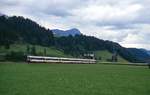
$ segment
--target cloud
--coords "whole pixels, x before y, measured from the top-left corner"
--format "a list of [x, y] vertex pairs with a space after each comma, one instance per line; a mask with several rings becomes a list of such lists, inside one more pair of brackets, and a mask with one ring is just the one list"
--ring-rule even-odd
[[74, 11], [74, 15], [77, 17], [81, 18], [85, 21], [93, 22], [98, 23], [101, 25], [106, 25], [111, 24], [109, 25], [118, 24], [123, 24], [125, 23], [135, 21], [139, 14], [139, 12], [142, 8], [143, 7], [139, 4], [131, 4], [133, 5], [123, 6], [116, 6], [112, 5], [114, 6], [108, 5], [93, 5], [86, 7], [75, 10]]
[[133, 47], [150, 49], [150, 43], [148, 42], [150, 34], [150, 11], [149, 13], [150, 8], [149, 3], [150, 5], [150, 0], [96, 0], [44, 0], [40, 1], [34, 0], [0, 0], [0, 13], [3, 13], [9, 15], [19, 15], [30, 18], [31, 19], [36, 21], [40, 24], [50, 29], [55, 28], [67, 29], [76, 27], [80, 29], [83, 34], [94, 36], [99, 38], [102, 39], [115, 41], [126, 47]]
[[145, 48], [150, 49], [150, 40], [149, 42], [150, 30], [149, 32], [150, 28], [150, 25], [144, 25], [146, 24], [142, 25], [144, 24], [140, 25], [136, 25], [134, 26], [138, 28], [134, 28], [136, 29], [132, 32], [129, 32], [127, 36], [127, 37], [124, 38], [122, 42], [119, 42], [122, 44], [127, 47], [134, 47]]

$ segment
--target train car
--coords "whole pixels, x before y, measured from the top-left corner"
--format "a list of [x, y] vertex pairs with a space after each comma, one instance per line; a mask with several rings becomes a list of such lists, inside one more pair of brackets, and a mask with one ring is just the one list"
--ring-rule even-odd
[[58, 57], [54, 57], [40, 56], [27, 56], [27, 62], [30, 63], [69, 63], [84, 64], [92, 64], [96, 63], [96, 60], [94, 59], [86, 59], [74, 58], [70, 58]]

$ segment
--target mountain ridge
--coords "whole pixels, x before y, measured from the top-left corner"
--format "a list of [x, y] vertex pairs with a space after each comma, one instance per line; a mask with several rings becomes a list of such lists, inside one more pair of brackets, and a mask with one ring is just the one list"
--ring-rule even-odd
[[69, 35], [73, 36], [77, 35], [81, 35], [81, 33], [77, 28], [74, 28], [67, 30], [53, 29], [51, 31], [53, 32], [54, 36], [69, 36]]

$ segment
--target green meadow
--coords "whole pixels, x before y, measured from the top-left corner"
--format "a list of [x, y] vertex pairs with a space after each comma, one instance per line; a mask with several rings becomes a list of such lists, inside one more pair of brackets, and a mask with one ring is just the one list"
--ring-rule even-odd
[[[93, 52], [95, 53], [96, 60], [97, 59], [101, 58], [102, 59], [97, 61], [100, 63], [103, 62], [107, 62], [108, 59], [111, 59], [112, 55], [112, 53], [110, 53], [110, 52], [106, 50], [101, 50], [103, 51], [97, 51]], [[127, 63], [129, 62], [120, 56], [118, 56], [118, 62], [121, 63]]]
[[27, 51], [27, 46], [31, 46], [29, 47], [35, 46], [37, 56], [38, 55], [43, 55], [44, 49], [46, 50], [46, 55], [49, 56], [65, 57], [73, 57], [69, 55], [65, 55], [62, 51], [57, 49], [53, 47], [45, 47], [37, 45], [23, 44], [14, 44], [10, 45], [10, 48], [9, 49], [5, 49], [5, 47], [4, 46], [0, 46], [0, 54], [6, 54], [12, 52], [19, 52], [26, 53]]
[[120, 65], [116, 65], [94, 64], [41, 64], [33, 64], [6, 62], [1, 62], [0, 65], [0, 95], [150, 95], [150, 68], [149, 70], [147, 66], [138, 66]]

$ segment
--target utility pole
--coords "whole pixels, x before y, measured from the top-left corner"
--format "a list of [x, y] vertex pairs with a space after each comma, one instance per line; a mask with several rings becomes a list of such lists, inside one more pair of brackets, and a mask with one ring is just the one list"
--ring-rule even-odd
[[118, 58], [117, 60], [117, 52], [114, 45], [113, 46], [113, 51], [112, 60], [113, 62], [117, 62]]

